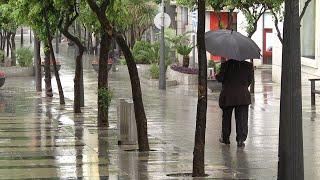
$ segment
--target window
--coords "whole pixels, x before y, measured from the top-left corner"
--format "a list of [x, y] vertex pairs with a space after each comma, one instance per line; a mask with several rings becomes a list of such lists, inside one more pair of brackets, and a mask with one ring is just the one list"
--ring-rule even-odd
[[[310, 58], [311, 59], [315, 59], [315, 19], [316, 13], [315, 9], [316, 5], [316, 1], [314, 0], [312, 1], [311, 1], [303, 17], [301, 24], [301, 53], [302, 57]], [[300, 11], [303, 8], [306, 0], [300, 0]]]

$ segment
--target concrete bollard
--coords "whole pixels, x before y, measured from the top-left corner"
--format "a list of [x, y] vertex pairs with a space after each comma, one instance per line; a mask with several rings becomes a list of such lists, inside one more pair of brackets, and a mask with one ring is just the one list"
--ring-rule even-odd
[[120, 145], [124, 144], [131, 145], [137, 144], [137, 133], [136, 122], [135, 118], [133, 101], [131, 100], [121, 98], [120, 100], [119, 98], [118, 113], [118, 124], [117, 122], [118, 132], [119, 137], [118, 144]]

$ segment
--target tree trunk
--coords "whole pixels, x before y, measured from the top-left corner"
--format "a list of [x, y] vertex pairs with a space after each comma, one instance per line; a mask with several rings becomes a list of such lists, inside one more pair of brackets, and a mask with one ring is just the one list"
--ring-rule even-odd
[[46, 31], [46, 39], [47, 37], [49, 51], [51, 58], [54, 70], [56, 80], [59, 93], [60, 103], [62, 105], [66, 104], [65, 103], [64, 95], [62, 87], [60, 78], [57, 67], [56, 62], [54, 51], [52, 43], [52, 35], [50, 34], [50, 30], [48, 17], [47, 14], [44, 14], [45, 25]]
[[16, 33], [14, 31], [11, 36], [11, 40], [10, 38], [11, 42], [11, 64], [12, 66], [16, 66], [16, 50], [15, 37]]
[[48, 45], [49, 43], [49, 48], [51, 56], [52, 60], [51, 58], [53, 64], [55, 76], [58, 88], [60, 101], [60, 104], [63, 105], [65, 104], [64, 94], [63, 89], [62, 87], [60, 78], [56, 63], [55, 55], [54, 54], [54, 50], [52, 44], [52, 38], [50, 35], [48, 38], [49, 42]]
[[57, 31], [55, 38], [56, 52], [57, 53], [59, 53], [59, 32]]
[[[83, 79], [83, 75], [82, 60], [80, 61], [81, 65], [79, 64], [77, 65], [81, 66], [79, 70], [80, 74], [79, 79], [79, 84], [80, 96], [78, 97], [80, 100], [80, 106], [83, 107], [84, 107], [84, 90]], [[81, 30], [81, 26], [79, 21], [77, 21], [76, 24], [76, 30], [81, 44], [81, 34], [82, 34]], [[76, 52], [77, 53], [77, 57], [80, 52]], [[81, 60], [82, 58], [83, 53], [82, 51]]]
[[10, 48], [11, 44], [10, 46], [10, 40], [11, 34], [9, 31], [6, 38], [7, 44], [6, 57], [9, 57], [10, 53]]
[[135, 43], [135, 34], [133, 25], [132, 24], [130, 31], [130, 46], [129, 47], [133, 48], [133, 47]]
[[83, 37], [84, 35], [84, 42], [83, 40], [84, 44], [84, 47], [86, 47], [87, 39], [87, 30], [85, 26], [83, 26], [84, 28], [84, 32]]
[[199, 66], [198, 89], [198, 101], [197, 110], [196, 123], [195, 138], [195, 142], [193, 156], [193, 174], [192, 172], [193, 177], [198, 177], [205, 176], [204, 163], [205, 137], [206, 125], [207, 103], [207, 65], [205, 45], [205, 0], [198, 0], [198, 25], [197, 36], [198, 52]]
[[82, 64], [82, 60], [84, 49], [81, 45], [81, 47], [77, 45], [77, 51], [76, 49], [77, 54], [76, 59], [76, 67], [75, 71], [74, 86], [74, 112], [77, 113], [81, 113], [81, 78], [81, 73], [83, 68]]
[[304, 168], [303, 145], [302, 118], [302, 108], [301, 85], [301, 63], [300, 32], [299, 9], [299, 0], [285, 0], [285, 10], [283, 35], [282, 73], [281, 80], [280, 112], [279, 142], [278, 179], [291, 180], [304, 180]]
[[139, 151], [148, 151], [150, 150], [149, 146], [147, 130], [147, 120], [142, 99], [142, 95], [140, 81], [137, 68], [132, 54], [124, 39], [121, 35], [117, 35], [116, 40], [118, 44], [123, 52], [125, 57], [131, 81], [132, 95], [134, 106], [136, 122], [137, 126], [138, 138]]
[[[252, 82], [250, 86], [250, 93], [254, 93], [255, 91], [255, 75], [254, 71], [255, 71], [254, 63], [253, 59], [250, 59], [250, 61], [253, 65], [253, 73]], [[257, 28], [256, 25], [257, 27], [257, 23], [254, 23], [255, 30], [248, 33], [248, 37], [251, 39]]]
[[[101, 33], [100, 51], [99, 60], [99, 65], [98, 84], [98, 91], [102, 89], [103, 88], [108, 89], [108, 75], [107, 71], [108, 61], [107, 62], [108, 56], [108, 52], [110, 47], [111, 41], [111, 39], [104, 30]], [[109, 126], [108, 117], [108, 107], [105, 107], [103, 106], [102, 97], [101, 98], [99, 94], [98, 96], [98, 125], [99, 127], [104, 126]]]
[[72, 22], [67, 20], [65, 23], [64, 21], [64, 25], [60, 24], [59, 27], [60, 32], [62, 33], [70, 40], [76, 45], [76, 66], [75, 70], [74, 87], [74, 113], [81, 113], [81, 79], [83, 67], [82, 62], [83, 54], [85, 50], [85, 46], [82, 44], [80, 39], [73, 35], [68, 31], [70, 26], [72, 25]]
[[1, 50], [4, 50], [5, 46], [6, 38], [6, 34], [7, 34], [5, 30], [2, 35], [1, 44]]
[[45, 75], [45, 80], [46, 96], [48, 97], [52, 97], [53, 95], [52, 90], [51, 79], [50, 62], [50, 52], [48, 42], [46, 42], [45, 45], [44, 53], [45, 55], [45, 63], [44, 67]]
[[24, 37], [23, 32], [23, 28], [21, 28], [21, 48], [23, 45], [23, 35]]
[[[40, 49], [41, 43], [35, 34], [34, 39], [34, 60], [36, 76], [36, 90], [39, 92], [43, 91], [42, 90], [42, 79], [41, 64]], [[51, 80], [51, 77], [50, 78]]]
[[254, 71], [255, 71], [254, 63], [253, 59], [250, 59], [250, 61], [253, 65], [253, 73], [252, 82], [250, 86], [250, 93], [254, 93], [255, 91], [255, 77], [254, 73], [255, 75]]
[[92, 38], [91, 33], [92, 32], [88, 31], [88, 36], [87, 49], [87, 53], [92, 54]]

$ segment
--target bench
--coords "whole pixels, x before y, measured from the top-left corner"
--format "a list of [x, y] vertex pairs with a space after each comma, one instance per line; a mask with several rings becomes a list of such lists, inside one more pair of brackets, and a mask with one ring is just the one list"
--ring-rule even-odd
[[315, 106], [315, 94], [320, 94], [320, 91], [319, 90], [315, 90], [315, 81], [320, 81], [320, 79], [309, 79], [309, 80], [311, 83], [311, 105], [314, 106]]

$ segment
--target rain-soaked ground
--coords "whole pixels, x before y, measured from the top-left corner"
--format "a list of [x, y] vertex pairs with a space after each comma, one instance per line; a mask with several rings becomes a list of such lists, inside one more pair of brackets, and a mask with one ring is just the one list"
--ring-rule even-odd
[[[116, 106], [119, 98], [131, 96], [131, 91], [128, 74], [125, 67], [119, 67], [119, 71], [110, 73], [110, 87], [113, 91], [114, 95], [110, 111], [110, 128], [96, 128], [97, 109], [96, 105], [97, 93], [97, 74], [90, 65], [90, 57], [86, 57], [84, 63], [85, 101], [85, 107], [82, 114], [74, 115], [72, 111], [74, 64], [72, 49], [63, 44], [57, 57], [63, 62], [60, 73], [66, 98], [66, 106], [60, 107], [57, 93], [53, 99], [46, 99], [43, 94], [37, 94], [34, 89], [34, 81], [33, 77], [13, 78], [7, 78], [5, 86], [0, 89], [0, 179], [36, 179], [40, 178], [65, 179], [167, 179], [177, 179], [166, 175], [174, 173], [190, 173], [192, 169], [192, 158], [194, 139], [197, 98], [197, 87], [185, 86], [178, 86], [170, 87], [165, 91], [161, 91], [156, 87], [151, 87], [145, 83], [146, 79], [142, 78], [143, 99], [148, 120], [148, 131], [151, 149], [155, 150], [148, 153], [143, 153], [125, 150], [136, 148], [136, 146], [118, 146]], [[256, 71], [256, 91], [253, 98], [254, 102], [251, 106], [249, 112], [249, 135], [244, 149], [238, 149], [236, 145], [233, 123], [232, 141], [230, 146], [223, 146], [218, 142], [221, 126], [221, 113], [217, 103], [218, 93], [209, 93], [205, 158], [207, 179], [276, 179], [277, 171], [277, 162], [279, 107], [279, 98], [280, 86], [271, 82], [271, 69], [267, 67]], [[306, 179], [320, 179], [320, 135], [319, 110], [311, 110], [310, 103], [310, 87], [307, 81], [303, 87], [303, 117], [304, 139], [305, 174]], [[56, 87], [53, 77], [54, 88]]]

